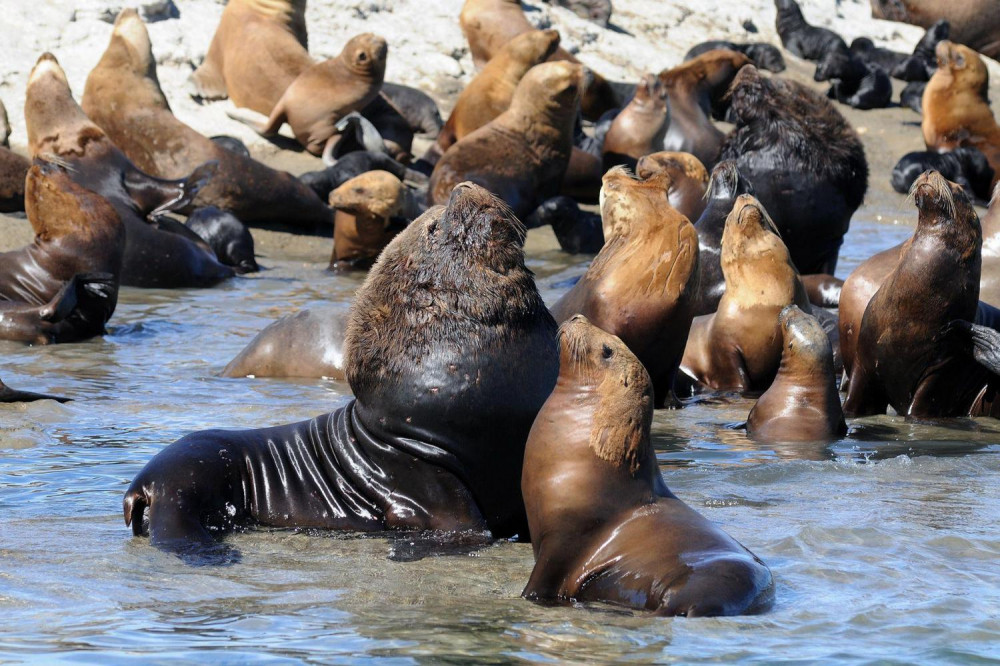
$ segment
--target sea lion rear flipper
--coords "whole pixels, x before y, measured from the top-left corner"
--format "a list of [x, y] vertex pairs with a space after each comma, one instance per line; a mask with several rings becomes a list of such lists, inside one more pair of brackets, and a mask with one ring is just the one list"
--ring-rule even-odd
[[210, 161], [198, 166], [187, 178], [175, 180], [165, 180], [156, 178], [137, 170], [128, 171], [123, 178], [123, 183], [130, 196], [150, 221], [166, 212], [180, 211], [190, 206], [200, 190], [216, 175], [219, 165], [217, 161]]
[[285, 122], [286, 116], [282, 102], [280, 100], [269, 117], [246, 108], [227, 109], [226, 112], [229, 117], [247, 125], [259, 134], [263, 136], [270, 136], [276, 134], [281, 126]]

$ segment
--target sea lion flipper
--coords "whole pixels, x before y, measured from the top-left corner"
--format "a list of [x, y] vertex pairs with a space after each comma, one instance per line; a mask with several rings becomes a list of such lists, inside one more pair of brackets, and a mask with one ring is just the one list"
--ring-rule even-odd
[[127, 171], [123, 177], [123, 183], [129, 195], [150, 222], [164, 213], [182, 210], [190, 206], [200, 190], [217, 174], [219, 164], [217, 161], [209, 161], [197, 167], [187, 178], [175, 180], [167, 180], [156, 178], [136, 169]]
[[228, 98], [228, 92], [224, 81], [218, 72], [217, 68], [206, 61], [190, 75], [186, 83], [186, 88], [190, 96], [196, 100], [219, 100]]
[[52, 323], [61, 321], [67, 318], [76, 308], [78, 303], [77, 294], [78, 275], [66, 282], [63, 286], [48, 303], [39, 310], [40, 320]]
[[226, 114], [231, 118], [245, 124], [263, 136], [268, 136], [276, 134], [281, 126], [285, 121], [286, 115], [283, 103], [280, 100], [269, 117], [246, 108], [227, 109]]
[[958, 344], [979, 364], [994, 374], [1000, 377], [1000, 332], [992, 328], [962, 320], [955, 320], [945, 326], [942, 333]]

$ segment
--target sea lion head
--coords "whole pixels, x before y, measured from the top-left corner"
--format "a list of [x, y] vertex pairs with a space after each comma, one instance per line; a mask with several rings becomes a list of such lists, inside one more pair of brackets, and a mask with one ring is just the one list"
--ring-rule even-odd
[[584, 76], [584, 69], [582, 65], [566, 61], [543, 62], [530, 69], [517, 85], [510, 107], [530, 112], [539, 111], [547, 115], [562, 117], [575, 117], [579, 105]]
[[792, 370], [827, 372], [828, 377], [834, 375], [833, 352], [829, 337], [815, 317], [803, 311], [796, 305], [792, 304], [783, 308], [778, 318], [783, 338], [784, 350], [781, 363], [783, 368], [791, 366]]
[[814, 80], [818, 82], [827, 81], [834, 79], [844, 79], [850, 77], [853, 67], [854, 56], [845, 44], [838, 43], [834, 48], [826, 52], [818, 63], [814, 75]]
[[64, 236], [72, 236], [89, 240], [104, 236], [109, 228], [114, 228], [120, 236], [120, 242], [124, 242], [123, 227], [116, 211], [104, 198], [76, 184], [67, 171], [71, 168], [54, 156], [35, 159], [27, 174], [25, 186], [25, 209], [37, 238], [42, 241], [51, 241]]
[[636, 173], [640, 179], [649, 179], [655, 174], [663, 172], [667, 174], [673, 182], [686, 177], [707, 186], [709, 182], [709, 174], [700, 160], [690, 153], [674, 151], [662, 151], [640, 157], [636, 167]]
[[115, 20], [111, 43], [107, 51], [113, 58], [113, 62], [103, 63], [107, 65], [129, 67], [136, 73], [142, 76], [156, 77], [156, 64], [153, 56], [151, 40], [144, 22], [134, 8], [126, 8], [121, 11]]
[[981, 244], [981, 228], [979, 220], [968, 195], [962, 187], [945, 179], [939, 172], [931, 170], [924, 173], [916, 179], [911, 187], [910, 193], [919, 211], [918, 217], [917, 232], [943, 232], [949, 237], [962, 240], [973, 245]]
[[742, 194], [754, 195], [755, 191], [750, 181], [745, 178], [737, 166], [735, 161], [725, 160], [717, 164], [712, 170], [705, 198], [731, 200]]
[[40, 56], [29, 77], [25, 102], [25, 118], [31, 155], [48, 154], [63, 156], [71, 155], [83, 156], [89, 142], [106, 140], [104, 132], [89, 120], [72, 96], [66, 75], [54, 56], [46, 52]]
[[546, 30], [532, 30], [516, 36], [503, 48], [509, 56], [516, 61], [536, 65], [548, 59], [558, 49], [560, 42], [560, 35], [557, 29], [550, 29]]
[[356, 36], [349, 40], [341, 52], [340, 57], [349, 70], [355, 74], [371, 80], [383, 80], [385, 71], [388, 47], [386, 41], [383, 37], [370, 33], [365, 33]]
[[639, 83], [636, 87], [635, 93], [630, 105], [635, 104], [638, 108], [659, 111], [664, 109], [667, 104], [667, 91], [665, 87], [656, 75], [648, 73], [642, 76]]
[[448, 245], [453, 251], [466, 254], [483, 268], [501, 274], [524, 268], [522, 248], [527, 230], [506, 204], [483, 187], [467, 181], [456, 185], [439, 220], [430, 230], [438, 242]]
[[373, 170], [362, 174], [346, 182], [331, 192], [329, 199], [330, 207], [357, 215], [364, 215], [384, 219], [398, 215], [402, 206], [405, 186], [397, 177], [387, 171]]
[[757, 68], [752, 65], [748, 65], [740, 69], [734, 78], [727, 94], [729, 99], [732, 116], [738, 124], [745, 124], [761, 116], [766, 106], [773, 95], [773, 87], [770, 80], [763, 76]]
[[629, 235], [636, 223], [652, 215], [655, 220], [662, 212], [656, 208], [665, 204], [669, 207], [668, 190], [672, 182], [670, 174], [665, 171], [653, 173], [648, 179], [640, 180], [634, 177], [626, 167], [619, 165], [607, 171], [602, 179], [602, 186], [599, 198], [604, 233], [606, 240], [619, 235]]
[[943, 40], [937, 43], [935, 50], [938, 66], [935, 76], [951, 76], [954, 80], [953, 86], [976, 91], [984, 99], [988, 99], [988, 71], [982, 59], [976, 51], [962, 44], [958, 44], [947, 40]]
[[[742, 194], [736, 200], [731, 211], [726, 219], [722, 237], [720, 262], [728, 291], [745, 286], [750, 288], [748, 293], [756, 301], [768, 301], [787, 291], [789, 287], [776, 278], [780, 275], [771, 271], [779, 270], [782, 277], [797, 275], [785, 245], [776, 226], [761, 203], [752, 195]], [[768, 275], [760, 275], [760, 268], [767, 271]]]
[[577, 314], [562, 324], [558, 332], [560, 363], [559, 385], [570, 385], [576, 390], [592, 391], [597, 397], [590, 434], [590, 447], [598, 457], [635, 476], [644, 463], [649, 464], [652, 454], [649, 437], [653, 411], [653, 392], [651, 380], [643, 365], [619, 338], [591, 324], [584, 315]]

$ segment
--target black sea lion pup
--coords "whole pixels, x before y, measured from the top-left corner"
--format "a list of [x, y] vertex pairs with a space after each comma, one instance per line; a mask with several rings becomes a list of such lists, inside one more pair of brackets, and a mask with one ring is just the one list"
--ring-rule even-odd
[[137, 535], [143, 530], [143, 511], [148, 507], [151, 542], [171, 550], [214, 544], [210, 530], [250, 524], [349, 530], [489, 530], [495, 538], [528, 534], [518, 482], [528, 433], [558, 374], [556, 328], [523, 261], [523, 227], [500, 201], [472, 183], [457, 185], [447, 207], [434, 207], [409, 226], [386, 248], [354, 299], [344, 349], [347, 379], [356, 398], [339, 410], [309, 421], [259, 430], [230, 431], [214, 430], [192, 434], [163, 449], [136, 477], [124, 497], [124, 518]]
[[737, 128], [726, 138], [721, 150], [721, 158], [734, 160], [742, 173], [753, 183], [756, 194], [775, 222], [798, 270], [803, 274], [818, 273], [834, 274], [840, 247], [854, 211], [860, 206], [867, 188], [868, 168], [862, 144], [856, 132], [830, 102], [801, 84], [776, 77], [764, 78], [753, 65], [741, 68], [731, 87], [731, 108]]
[[912, 83], [927, 82], [937, 67], [937, 62], [935, 53], [937, 42], [949, 39], [950, 25], [947, 20], [942, 19], [930, 26], [914, 49], [913, 53], [909, 56], [890, 72], [893, 77]]
[[746, 55], [756, 67], [776, 73], [780, 73], [786, 69], [786, 65], [779, 49], [770, 44], [764, 43], [737, 43], [721, 40], [703, 42], [691, 48], [684, 56], [684, 61], [690, 60], [702, 54], [712, 50], [723, 49], [741, 52]]
[[904, 155], [894, 167], [891, 176], [891, 183], [894, 190], [900, 193], [907, 193], [916, 179], [927, 170], [937, 171], [947, 179], [959, 185], [979, 201], [989, 201], [994, 173], [984, 155], [975, 147], [960, 147], [948, 152], [924, 151], [912, 152]]
[[781, 361], [776, 378], [750, 411], [747, 423], [748, 436], [758, 441], [830, 441], [844, 436], [847, 431], [836, 383], [832, 348], [828, 336], [817, 320], [794, 305], [789, 305], [780, 312], [779, 319], [783, 342]]
[[41, 400], [54, 400], [63, 403], [70, 401], [70, 398], [59, 397], [14, 389], [8, 386], [0, 379], [0, 403], [31, 402]]
[[777, 11], [776, 18], [776, 29], [785, 48], [795, 55], [807, 60], [817, 61], [830, 49], [840, 46], [846, 48], [846, 44], [842, 38], [831, 30], [810, 25], [805, 19], [798, 4], [793, 0], [774, 0]]
[[890, 74], [910, 56], [906, 54], [875, 46], [874, 42], [868, 37], [860, 37], [853, 40], [849, 48], [852, 55], [867, 64], [874, 66], [888, 74]]
[[320, 171], [308, 172], [299, 176], [299, 180], [310, 187], [323, 201], [327, 201], [331, 192], [353, 178], [367, 172], [376, 170], [387, 171], [401, 180], [419, 187], [426, 187], [429, 178], [423, 174], [408, 168], [390, 156], [383, 153], [357, 151], [345, 155], [333, 164]]
[[919, 114], [922, 114], [922, 100], [924, 92], [926, 88], [926, 82], [920, 81], [916, 81], [907, 84], [900, 93], [900, 97], [899, 102], [901, 107], [909, 108]]
[[652, 418], [652, 385], [644, 368], [621, 340], [590, 324], [581, 314], [564, 323], [559, 330], [560, 366], [557, 384], [536, 418], [526, 448], [521, 485], [531, 533], [536, 565], [521, 596], [537, 602], [604, 602], [670, 616], [729, 615], [767, 611], [774, 599], [772, 574], [759, 558], [673, 495], [663, 482], [649, 437]]
[[892, 87], [888, 74], [881, 68], [858, 57], [850, 50], [839, 45], [826, 53], [818, 63], [814, 76], [815, 81], [835, 80], [826, 96], [856, 108], [864, 110], [889, 107], [892, 95]]
[[532, 229], [550, 224], [562, 250], [570, 254], [595, 254], [600, 251], [604, 244], [602, 221], [600, 215], [581, 210], [576, 201], [569, 196], [557, 196], [545, 201], [525, 219], [525, 225]]
[[221, 264], [233, 267], [238, 274], [243, 274], [260, 271], [254, 255], [254, 240], [248, 229], [240, 220], [230, 213], [212, 206], [196, 209], [187, 219], [184, 224], [205, 241], [212, 248]]

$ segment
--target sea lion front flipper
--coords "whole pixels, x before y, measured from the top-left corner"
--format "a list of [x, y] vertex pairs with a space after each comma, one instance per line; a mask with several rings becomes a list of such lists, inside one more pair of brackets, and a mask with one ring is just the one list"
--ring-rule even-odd
[[196, 100], [219, 100], [228, 98], [228, 91], [223, 79], [214, 65], [210, 65], [207, 60], [188, 77], [185, 86], [190, 96]]
[[277, 133], [286, 120], [286, 115], [283, 104], [283, 101], [279, 101], [269, 117], [246, 108], [227, 109], [226, 114], [231, 118], [245, 124], [262, 136], [271, 136]]
[[402, 562], [416, 561], [429, 557], [458, 556], [467, 556], [492, 545], [495, 541], [489, 531], [463, 530], [465, 531], [431, 531], [419, 533], [411, 533], [391, 539], [388, 560]]
[[183, 179], [173, 180], [158, 179], [137, 169], [126, 172], [123, 177], [123, 183], [130, 196], [150, 222], [166, 212], [180, 211], [190, 206], [200, 190], [217, 174], [219, 163], [216, 161], [208, 161], [196, 168], [190, 175]]
[[961, 340], [965, 349], [976, 362], [1000, 378], [1000, 332], [992, 328], [962, 320], [956, 320], [949, 323], [945, 328], [943, 332], [954, 340]]

